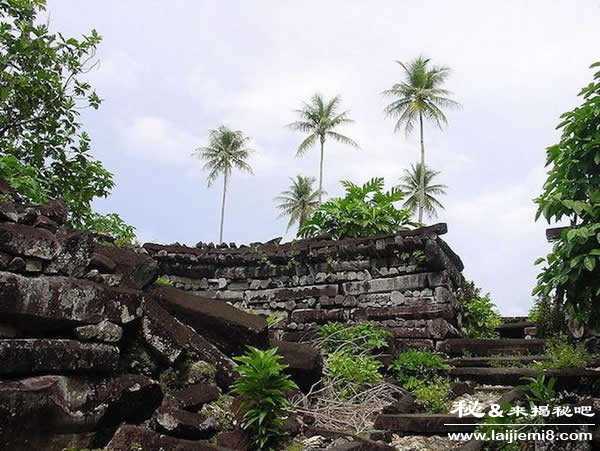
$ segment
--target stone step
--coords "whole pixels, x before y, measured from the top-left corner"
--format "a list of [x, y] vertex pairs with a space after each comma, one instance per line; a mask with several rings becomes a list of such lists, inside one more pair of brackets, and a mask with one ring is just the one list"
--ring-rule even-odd
[[499, 334], [500, 338], [526, 338], [525, 329], [527, 328], [536, 326], [536, 324], [524, 318], [523, 320], [511, 322], [506, 322], [498, 326], [496, 330]]
[[[455, 367], [480, 367], [484, 368], [513, 367], [529, 366], [535, 362], [541, 362], [548, 359], [543, 355], [534, 355], [524, 356], [520, 356], [501, 356], [479, 357], [460, 357], [448, 359], [446, 361], [448, 365]], [[514, 364], [518, 362], [518, 366]]]
[[545, 347], [545, 341], [541, 339], [513, 339], [509, 338], [499, 339], [473, 339], [464, 338], [460, 339], [450, 339], [437, 343], [437, 350], [452, 356], [462, 356], [466, 355], [475, 356], [484, 356], [503, 355], [507, 356], [526, 355], [532, 355], [543, 354]]
[[[532, 368], [474, 368], [464, 367], [462, 368], [452, 368], [447, 371], [448, 376], [452, 377], [465, 381], [469, 380], [484, 384], [521, 385], [527, 383], [522, 378], [529, 377], [535, 377], [539, 374], [539, 370]], [[557, 387], [563, 389], [573, 388], [593, 383], [600, 381], [600, 370], [596, 370], [581, 368], [569, 368], [565, 369], [552, 369], [543, 371], [547, 378], [555, 378], [557, 381]]]
[[459, 417], [454, 415], [440, 414], [422, 414], [382, 414], [377, 417], [374, 425], [375, 429], [391, 431], [391, 432], [429, 436], [454, 432], [471, 432], [477, 428], [472, 423], [478, 423], [479, 419], [472, 417]]

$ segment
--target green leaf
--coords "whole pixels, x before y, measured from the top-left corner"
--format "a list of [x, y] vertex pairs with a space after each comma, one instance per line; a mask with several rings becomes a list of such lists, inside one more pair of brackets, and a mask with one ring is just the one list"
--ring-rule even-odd
[[589, 272], [593, 271], [596, 266], [596, 260], [594, 257], [586, 256], [584, 260], [584, 265]]

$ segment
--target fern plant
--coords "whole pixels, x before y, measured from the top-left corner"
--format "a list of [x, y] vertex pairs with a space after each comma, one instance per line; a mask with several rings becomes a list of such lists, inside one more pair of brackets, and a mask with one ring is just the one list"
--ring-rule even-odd
[[289, 407], [289, 403], [286, 397], [286, 393], [298, 387], [284, 372], [287, 365], [283, 364], [276, 348], [263, 351], [249, 346], [245, 355], [233, 357], [238, 364], [237, 370], [240, 376], [233, 386], [233, 393], [241, 398], [241, 411], [243, 415], [242, 427], [250, 434], [253, 449], [264, 451], [276, 450], [284, 434], [283, 427], [286, 413]]
[[384, 178], [377, 177], [360, 186], [348, 181], [341, 182], [345, 189], [345, 196], [332, 199], [321, 205], [303, 225], [299, 232], [299, 236], [306, 238], [322, 235], [327, 235], [335, 239], [350, 237], [369, 236], [383, 234], [391, 234], [413, 225], [410, 219], [411, 213], [409, 209], [396, 208], [395, 204], [404, 199], [405, 193], [396, 187], [384, 192]]

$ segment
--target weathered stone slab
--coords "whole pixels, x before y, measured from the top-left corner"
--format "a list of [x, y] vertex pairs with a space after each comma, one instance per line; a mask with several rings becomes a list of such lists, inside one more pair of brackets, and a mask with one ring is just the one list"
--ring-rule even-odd
[[58, 253], [60, 249], [60, 243], [50, 231], [22, 224], [10, 223], [0, 224], [0, 249], [13, 255], [39, 258], [43, 260], [52, 260]]
[[437, 344], [438, 351], [454, 356], [464, 355], [466, 352], [473, 356], [508, 355], [536, 355], [543, 354], [545, 347], [545, 341], [540, 339], [448, 339]]
[[333, 446], [328, 448], [328, 451], [395, 451], [395, 448], [384, 443], [370, 440], [362, 439], [360, 440], [356, 439], [346, 443]]
[[338, 293], [338, 285], [327, 284], [329, 285], [318, 285], [284, 288], [278, 288], [263, 290], [247, 290], [244, 295], [247, 301], [251, 303], [275, 300], [292, 300], [313, 297], [319, 297], [323, 296], [328, 297], [335, 297]]
[[218, 425], [215, 419], [201, 414], [180, 409], [176, 400], [165, 396], [161, 405], [154, 414], [154, 421], [156, 424], [156, 429], [159, 431], [175, 437], [194, 440], [210, 438], [216, 431]]
[[[460, 368], [452, 368], [448, 370], [448, 375], [463, 380], [471, 380], [486, 384], [501, 384], [518, 385], [523, 383], [523, 377], [534, 377], [539, 374], [539, 370], [532, 368], [475, 368], [464, 367]], [[582, 368], [566, 368], [564, 369], [552, 369], [544, 371], [547, 378], [555, 378], [557, 386], [562, 389], [571, 388], [575, 388], [596, 383], [600, 380], [600, 371]]]
[[108, 321], [103, 321], [94, 325], [89, 325], [77, 327], [74, 332], [76, 337], [80, 340], [85, 341], [96, 341], [108, 343], [117, 343], [121, 340], [123, 333], [122, 327]]
[[222, 448], [216, 447], [205, 441], [192, 441], [171, 437], [149, 430], [139, 426], [129, 425], [121, 425], [105, 449], [112, 451], [131, 451], [136, 446], [143, 450], [160, 450], [191, 451], [226, 451]]
[[366, 293], [371, 293], [397, 291], [412, 290], [426, 288], [428, 287], [427, 277], [427, 273], [420, 273], [416, 274], [403, 275], [391, 278], [373, 279], [360, 282], [351, 282], [343, 284], [343, 294], [356, 295]]
[[[470, 432], [475, 430], [476, 426], [471, 425], [478, 422], [476, 418], [467, 416], [461, 417], [451, 415], [441, 414], [382, 414], [376, 418], [374, 428], [396, 432], [430, 436], [428, 435], [445, 434], [451, 432]], [[451, 426], [450, 424], [457, 424]]]
[[86, 274], [87, 270], [95, 243], [92, 235], [88, 233], [84, 233], [76, 231], [66, 231], [60, 230], [55, 237], [60, 241], [61, 245], [60, 250], [51, 262], [49, 263], [44, 272], [48, 274], [55, 274], [76, 277], [81, 277]]
[[153, 299], [145, 299], [143, 306], [144, 316], [142, 320], [142, 334], [145, 341], [151, 349], [165, 361], [170, 364], [174, 363], [184, 350], [189, 352], [203, 360], [214, 365], [217, 371], [217, 382], [221, 388], [227, 389], [236, 377], [234, 362], [222, 353], [217, 347], [195, 332], [191, 327], [187, 326], [175, 318]]
[[155, 281], [158, 275], [158, 266], [157, 262], [147, 255], [134, 252], [133, 250], [116, 246], [96, 245], [92, 259], [92, 267], [96, 266], [100, 270], [113, 269], [107, 272], [114, 272], [123, 276], [121, 286], [129, 288], [142, 289]]
[[175, 393], [174, 397], [183, 410], [195, 411], [199, 411], [203, 405], [217, 400], [220, 395], [220, 391], [215, 385], [207, 383], [197, 383], [189, 386]]
[[160, 403], [162, 394], [158, 383], [142, 376], [126, 375], [111, 379], [106, 379], [57, 376], [42, 376], [12, 381], [0, 382], [0, 442], [10, 450], [40, 449], [39, 444], [45, 440], [49, 441], [62, 434], [79, 434], [116, 426], [124, 421], [141, 422], [149, 418]]
[[283, 362], [289, 367], [285, 370], [290, 374], [292, 378], [302, 390], [308, 390], [321, 379], [323, 366], [322, 355], [313, 346], [306, 344], [272, 340], [270, 345], [278, 349], [278, 354], [283, 357]]
[[110, 288], [85, 280], [62, 277], [44, 277], [30, 278], [0, 271], [0, 315], [20, 328], [37, 332], [60, 329], [64, 327], [98, 323], [105, 320], [118, 324], [125, 324], [136, 318], [142, 295], [140, 292]]
[[393, 307], [376, 307], [358, 308], [353, 313], [353, 319], [360, 321], [379, 321], [398, 318], [411, 319], [436, 319], [441, 318], [452, 322], [456, 317], [455, 309], [450, 304], [424, 304], [424, 305], [408, 307], [403, 306]]
[[262, 317], [241, 311], [222, 301], [208, 299], [198, 296], [192, 295], [170, 287], [163, 287], [153, 290], [152, 294], [164, 309], [208, 339], [227, 354], [237, 354], [242, 353], [247, 345], [262, 347], [268, 343], [267, 323]]
[[114, 371], [117, 367], [119, 355], [119, 349], [114, 346], [92, 343], [82, 343], [74, 340], [58, 339], [5, 339], [0, 341], [0, 375], [4, 376], [11, 375], [32, 375], [42, 373], [94, 372], [99, 373]]
[[423, 349], [432, 350], [435, 348], [435, 344], [433, 340], [429, 339], [400, 338], [396, 338], [394, 341], [395, 350], [400, 351], [410, 349]]
[[299, 309], [292, 312], [290, 317], [292, 322], [301, 323], [309, 323], [313, 322], [318, 323], [323, 323], [331, 321], [341, 321], [347, 318], [345, 309], [332, 309], [328, 310], [322, 309]]

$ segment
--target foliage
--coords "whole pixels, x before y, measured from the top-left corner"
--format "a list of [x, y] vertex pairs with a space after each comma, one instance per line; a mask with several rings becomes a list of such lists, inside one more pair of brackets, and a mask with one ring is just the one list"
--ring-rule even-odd
[[410, 209], [413, 213], [417, 211], [420, 204], [421, 182], [423, 176], [425, 180], [425, 198], [423, 206], [425, 213], [431, 218], [437, 217], [437, 209], [444, 209], [444, 207], [435, 196], [446, 194], [446, 185], [438, 184], [432, 184], [433, 180], [441, 173], [426, 166], [424, 175], [421, 163], [411, 165], [411, 169], [405, 169], [399, 187], [401, 189], [409, 195], [403, 205], [406, 208]]
[[118, 214], [112, 213], [104, 215], [94, 212], [92, 212], [86, 216], [80, 227], [81, 229], [91, 231], [103, 235], [111, 236], [117, 246], [123, 246], [132, 245], [136, 243], [135, 227], [127, 224]]
[[289, 216], [289, 221], [287, 225], [287, 229], [297, 223], [300, 230], [307, 218], [311, 216], [318, 206], [319, 191], [314, 189], [315, 178], [298, 175], [295, 179], [291, 179], [292, 183], [289, 190], [284, 191], [274, 199], [278, 203], [276, 207], [281, 211], [280, 217], [285, 216]]
[[265, 319], [268, 327], [271, 328], [280, 323], [286, 319], [285, 314], [277, 313], [270, 313]]
[[165, 287], [171, 287], [173, 286], [173, 282], [169, 279], [167, 277], [161, 276], [159, 277], [158, 277], [154, 283], [154, 285]]
[[219, 242], [223, 242], [223, 229], [226, 194], [229, 179], [234, 168], [252, 174], [253, 172], [251, 167], [247, 161], [252, 151], [248, 146], [250, 139], [241, 130], [232, 130], [225, 126], [221, 126], [216, 129], [210, 130], [207, 145], [196, 149], [196, 154], [200, 159], [204, 161], [204, 169], [209, 172], [207, 180], [209, 188], [214, 183], [219, 176], [223, 175], [223, 195], [222, 200]]
[[449, 368], [442, 357], [429, 351], [411, 350], [402, 351], [394, 360], [389, 368], [402, 385], [412, 378], [415, 378], [427, 381], [433, 379], [441, 371]]
[[388, 341], [391, 336], [389, 331], [372, 323], [364, 323], [353, 325], [349, 325], [342, 323], [331, 322], [323, 325], [319, 328], [319, 335], [321, 338], [321, 345], [326, 352], [349, 352], [357, 354], [369, 353], [372, 351], [384, 348], [388, 345]]
[[409, 210], [396, 208], [394, 204], [403, 199], [404, 193], [397, 188], [384, 192], [384, 178], [373, 178], [362, 186], [346, 181], [341, 182], [346, 192], [344, 197], [332, 199], [321, 205], [307, 221], [299, 231], [299, 235], [306, 238], [325, 234], [337, 239], [348, 237], [371, 236], [381, 234], [391, 234], [403, 229], [412, 224], [410, 220], [411, 214]]
[[418, 404], [422, 405], [429, 413], [442, 413], [447, 411], [450, 397], [451, 387], [450, 382], [440, 377], [436, 377], [429, 379], [420, 379], [416, 377], [410, 377], [405, 380], [403, 386], [414, 394]]
[[[450, 69], [442, 66], [431, 66], [429, 58], [419, 57], [406, 64], [397, 60], [404, 72], [404, 80], [393, 85], [391, 89], [384, 91], [384, 95], [388, 96], [394, 99], [385, 109], [385, 114], [396, 119], [395, 132], [403, 128], [407, 135], [411, 133], [417, 121], [419, 125], [421, 149], [421, 158], [420, 165], [426, 168], [423, 132], [423, 119], [431, 121], [441, 127], [448, 122], [443, 110], [445, 108], [459, 107], [458, 103], [449, 98], [450, 92], [442, 87], [450, 73]], [[423, 213], [426, 203], [426, 190], [425, 173], [422, 171], [419, 185], [418, 222], [422, 223]]]
[[318, 202], [320, 205], [323, 192], [323, 179], [324, 145], [328, 138], [343, 144], [358, 148], [358, 144], [348, 137], [336, 131], [337, 127], [353, 122], [348, 115], [348, 111], [339, 112], [341, 98], [336, 96], [328, 100], [324, 99], [320, 94], [315, 94], [308, 103], [304, 103], [302, 108], [295, 111], [301, 119], [288, 125], [291, 129], [309, 134], [298, 147], [296, 156], [302, 156], [312, 147], [319, 142], [320, 146], [320, 170], [318, 194]]
[[555, 297], [545, 297], [541, 296], [536, 299], [529, 312], [529, 319], [536, 324], [537, 330], [537, 335], [541, 337], [550, 337], [568, 332], [567, 323], [565, 320], [564, 306]]
[[18, 167], [12, 159], [3, 158], [3, 171], [9, 172], [9, 183], [20, 193], [33, 202], [42, 202], [48, 198], [64, 199], [69, 211], [69, 222], [76, 228], [93, 229], [95, 224], [111, 223], [116, 227], [97, 231], [111, 234], [118, 239], [127, 239], [131, 231], [115, 213], [105, 220], [92, 212], [91, 204], [96, 197], [107, 197], [114, 185], [112, 174], [97, 160], [92, 157], [90, 150], [90, 139], [87, 133], [81, 130], [80, 116], [82, 108], [98, 109], [101, 100], [90, 84], [82, 79], [94, 66], [92, 62], [102, 37], [94, 30], [78, 39], [50, 32], [47, 25], [38, 22], [38, 16], [45, 10], [46, 0], [0, 0], [0, 133], [0, 148], [4, 154], [17, 160]]
[[4, 180], [20, 194], [32, 202], [37, 203], [44, 203], [47, 199], [47, 193], [44, 187], [40, 181], [40, 176], [37, 170], [31, 166], [23, 164], [15, 157], [11, 155], [0, 156], [0, 179]]
[[240, 376], [233, 386], [233, 393], [241, 398], [241, 411], [243, 415], [243, 428], [250, 433], [254, 448], [258, 450], [275, 450], [284, 434], [282, 428], [285, 417], [285, 413], [289, 406], [286, 396], [287, 392], [298, 387], [283, 371], [286, 367], [281, 361], [276, 348], [264, 351], [249, 346], [247, 353], [234, 358], [238, 364], [237, 370]]
[[529, 402], [534, 405], [549, 405], [553, 402], [557, 395], [555, 387], [556, 385], [556, 379], [552, 378], [546, 381], [546, 376], [543, 374], [539, 374], [535, 377], [522, 378], [529, 383], [518, 387], [523, 390], [526, 395]]
[[[569, 316], [582, 324], [587, 324], [593, 327], [600, 325], [600, 70], [594, 74], [594, 80], [581, 90], [582, 104], [561, 116], [562, 121], [557, 128], [563, 130], [559, 143], [547, 148], [547, 164], [550, 168], [543, 192], [536, 200], [538, 207], [536, 219], [542, 216], [549, 222], [569, 219], [572, 227], [563, 231], [547, 258], [538, 259], [537, 264], [545, 263], [539, 275], [534, 294], [546, 297], [554, 296], [565, 305]], [[600, 62], [596, 62], [591, 68], [600, 68]]]
[[377, 359], [371, 356], [362, 355], [358, 355], [342, 352], [333, 352], [327, 356], [324, 370], [325, 374], [339, 392], [340, 397], [345, 398], [355, 395], [369, 386], [377, 383], [382, 380], [382, 376], [379, 371], [382, 365]]
[[548, 340], [545, 356], [548, 358], [537, 365], [543, 368], [561, 369], [566, 368], [585, 368], [591, 358], [585, 349], [584, 343], [574, 344], [570, 343], [564, 336], [558, 336], [560, 337]]
[[465, 282], [459, 293], [458, 299], [463, 307], [463, 326], [468, 337], [477, 339], [496, 338], [497, 336], [496, 328], [501, 324], [502, 320], [489, 294], [482, 295], [481, 290], [471, 281], [465, 281]]

